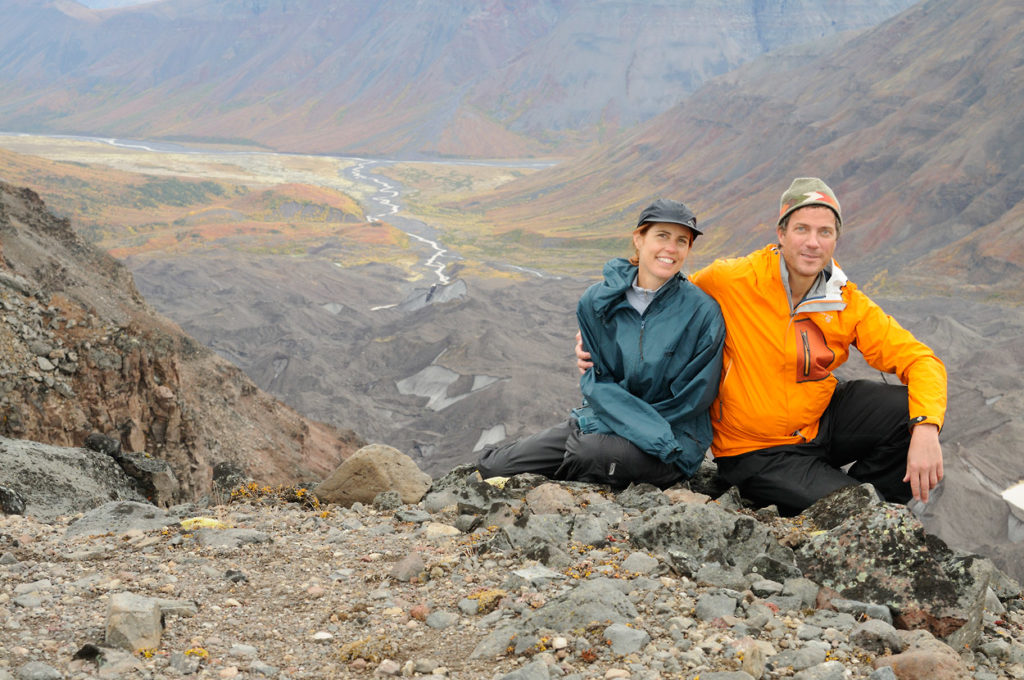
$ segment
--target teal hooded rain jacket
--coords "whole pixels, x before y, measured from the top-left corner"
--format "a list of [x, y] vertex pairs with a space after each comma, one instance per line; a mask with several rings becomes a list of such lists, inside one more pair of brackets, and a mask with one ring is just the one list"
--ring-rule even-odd
[[604, 268], [604, 280], [585, 290], [576, 310], [584, 347], [590, 352], [594, 366], [580, 378], [583, 406], [573, 411], [582, 433], [614, 434], [628, 440], [647, 453], [679, 467], [688, 477], [696, 472], [712, 439], [709, 408], [717, 392], [721, 372], [725, 325], [717, 302], [679, 274], [661, 287], [642, 316], [626, 299], [626, 292], [635, 280], [637, 267], [621, 257], [607, 262]]

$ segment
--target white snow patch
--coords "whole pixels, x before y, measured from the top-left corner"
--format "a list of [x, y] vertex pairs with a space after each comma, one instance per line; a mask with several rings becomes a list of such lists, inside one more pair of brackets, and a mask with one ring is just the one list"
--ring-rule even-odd
[[484, 448], [502, 442], [506, 437], [506, 430], [504, 424], [498, 424], [496, 426], [483, 430], [472, 450], [474, 452], [480, 451]]
[[1014, 506], [1017, 510], [1024, 511], [1024, 481], [1021, 481], [1002, 492], [1002, 498], [1009, 503]]
[[461, 377], [458, 373], [443, 367], [434, 365], [430, 365], [419, 372], [409, 377], [395, 382], [400, 394], [424, 397], [428, 399], [427, 407], [436, 411], [440, 411], [474, 393], [500, 380], [490, 376], [474, 376], [472, 387], [468, 392], [454, 396], [448, 396], [448, 387]]

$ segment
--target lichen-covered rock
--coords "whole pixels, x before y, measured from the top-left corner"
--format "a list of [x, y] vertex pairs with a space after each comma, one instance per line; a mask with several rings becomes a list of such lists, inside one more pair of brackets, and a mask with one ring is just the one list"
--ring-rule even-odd
[[160, 460], [144, 452], [120, 453], [113, 456], [125, 473], [135, 480], [140, 492], [151, 502], [162, 507], [167, 507], [175, 503], [180, 495], [180, 486], [171, 466], [166, 461]]
[[523, 549], [536, 544], [547, 544], [564, 548], [569, 538], [573, 523], [572, 518], [554, 514], [536, 514], [528, 512], [524, 512], [509, 525], [503, 528], [513, 546]]
[[255, 481], [240, 464], [229, 461], [219, 461], [212, 466], [212, 489], [215, 493], [224, 498], [230, 497], [231, 493], [240, 487], [244, 487]]
[[760, 556], [766, 555], [781, 563], [794, 564], [793, 552], [778, 543], [766, 526], [751, 517], [724, 509], [715, 504], [683, 504], [652, 509], [627, 527], [633, 544], [638, 547], [664, 553], [670, 556], [674, 567], [687, 576], [693, 576], [705, 562], [714, 562], [744, 570]]
[[547, 603], [535, 611], [528, 613], [521, 621], [500, 627], [480, 642], [471, 654], [471, 658], [486, 658], [503, 652], [515, 637], [529, 639], [530, 635], [541, 629], [559, 632], [569, 632], [583, 629], [596, 622], [603, 624], [630, 623], [638, 614], [637, 609], [612, 579], [598, 578], [583, 582], [567, 593]]
[[617, 495], [617, 501], [622, 507], [642, 510], [669, 505], [672, 501], [656, 486], [645, 483], [632, 483]]
[[808, 518], [818, 527], [825, 530], [834, 528], [850, 517], [880, 505], [885, 502], [874, 487], [870, 484], [861, 484], [842, 488], [818, 500], [804, 511], [802, 515]]
[[0, 512], [7, 514], [16, 514], [21, 515], [25, 513], [26, 505], [24, 498], [15, 490], [4, 486], [0, 486]]
[[496, 503], [502, 503], [512, 500], [511, 494], [502, 488], [480, 480], [479, 475], [474, 472], [462, 479], [459, 483], [453, 485], [446, 482], [452, 475], [447, 475], [433, 484], [424, 500], [424, 505], [430, 507], [441, 508], [452, 505], [456, 506], [460, 514], [481, 514], [489, 512]]
[[922, 524], [906, 507], [890, 504], [870, 505], [828, 531], [812, 536], [797, 552], [798, 565], [807, 577], [849, 599], [885, 605], [893, 609], [896, 627], [911, 629], [924, 628], [957, 648], [973, 644], [980, 631], [985, 592], [988, 585], [990, 570], [973, 556], [955, 554], [937, 537], [926, 535]]

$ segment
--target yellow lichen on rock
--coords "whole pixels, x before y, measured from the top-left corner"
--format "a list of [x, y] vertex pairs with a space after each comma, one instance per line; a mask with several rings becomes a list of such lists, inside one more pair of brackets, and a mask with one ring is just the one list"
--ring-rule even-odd
[[375, 664], [386, 658], [394, 657], [398, 651], [398, 646], [394, 641], [383, 635], [377, 635], [346, 643], [338, 650], [342, 661], [349, 661], [357, 659], [362, 659]]
[[201, 528], [226, 529], [229, 525], [217, 519], [209, 517], [195, 517], [180, 521], [182, 529], [189, 531]]
[[475, 599], [478, 603], [477, 614], [486, 614], [496, 609], [502, 598], [506, 597], [508, 593], [501, 589], [488, 589], [469, 595], [467, 599]]

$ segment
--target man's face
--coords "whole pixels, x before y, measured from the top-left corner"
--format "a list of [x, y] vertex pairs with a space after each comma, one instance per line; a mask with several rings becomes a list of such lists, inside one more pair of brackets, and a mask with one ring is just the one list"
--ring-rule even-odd
[[815, 277], [831, 260], [838, 238], [835, 213], [829, 208], [824, 206], [809, 206], [799, 209], [790, 214], [787, 229], [779, 227], [777, 231], [782, 254], [790, 273], [803, 277]]

